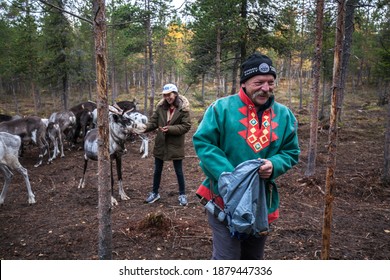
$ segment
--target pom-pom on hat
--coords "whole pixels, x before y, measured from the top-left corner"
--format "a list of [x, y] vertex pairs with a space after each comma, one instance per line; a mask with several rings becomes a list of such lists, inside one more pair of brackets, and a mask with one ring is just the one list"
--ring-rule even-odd
[[179, 93], [178, 92], [178, 91], [177, 87], [173, 84], [167, 84], [163, 86], [163, 89], [162, 94], [167, 94], [173, 92]]
[[275, 79], [276, 77], [276, 71], [275, 67], [272, 66], [272, 61], [269, 57], [258, 52], [255, 52], [255, 53], [248, 57], [248, 59], [242, 64], [241, 69], [241, 76], [240, 83], [244, 82], [250, 78], [257, 75], [265, 75], [270, 74], [274, 76]]

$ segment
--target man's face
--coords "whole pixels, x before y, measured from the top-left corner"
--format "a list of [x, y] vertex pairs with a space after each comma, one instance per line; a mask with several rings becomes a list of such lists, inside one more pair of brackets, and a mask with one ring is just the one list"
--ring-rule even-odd
[[163, 98], [170, 104], [172, 104], [175, 100], [176, 96], [174, 92], [170, 92], [172, 93], [163, 94]]
[[242, 84], [242, 87], [244, 87], [249, 98], [251, 99], [255, 106], [257, 106], [264, 105], [268, 100], [273, 91], [275, 85], [274, 82], [274, 76], [270, 74], [266, 75], [257, 75], [249, 79]]

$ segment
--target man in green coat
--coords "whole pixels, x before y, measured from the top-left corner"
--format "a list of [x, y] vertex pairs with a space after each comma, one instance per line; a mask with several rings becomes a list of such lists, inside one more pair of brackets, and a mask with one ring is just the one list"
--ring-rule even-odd
[[184, 143], [185, 145], [185, 134], [191, 129], [190, 108], [189, 102], [184, 96], [179, 95], [177, 87], [173, 84], [165, 84], [162, 93], [163, 99], [157, 105], [155, 111], [147, 124], [145, 132], [157, 130], [154, 146], [153, 153], [155, 160], [153, 183], [152, 191], [145, 200], [146, 203], [153, 203], [160, 199], [159, 190], [164, 161], [171, 161], [172, 159], [179, 186], [179, 204], [183, 206], [187, 205], [187, 197], [185, 193], [185, 182], [182, 165], [182, 161], [185, 156]]
[[[276, 185], [273, 180], [290, 169], [297, 163], [300, 152], [297, 131], [297, 121], [290, 109], [274, 100], [273, 91], [275, 86], [276, 72], [271, 60], [266, 56], [256, 52], [247, 59], [242, 65], [240, 82], [241, 86], [239, 93], [215, 101], [206, 111], [202, 121], [193, 137], [193, 144], [200, 161], [200, 165], [206, 177], [198, 189], [196, 194], [205, 202], [212, 201], [223, 210], [224, 203], [218, 191], [218, 179], [223, 172], [232, 172], [239, 164], [248, 160], [262, 158], [264, 163], [259, 170], [259, 177], [267, 181], [266, 198], [268, 213], [268, 222], [271, 223], [279, 217], [279, 198]], [[213, 232], [213, 259], [263, 259], [266, 236], [254, 236], [244, 240], [239, 240], [231, 237], [229, 231], [225, 225], [209, 213], [208, 218], [209, 224]]]

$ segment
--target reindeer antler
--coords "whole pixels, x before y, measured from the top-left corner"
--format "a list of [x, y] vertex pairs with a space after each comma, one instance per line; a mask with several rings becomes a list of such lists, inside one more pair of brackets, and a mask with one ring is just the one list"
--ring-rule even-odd
[[[114, 105], [110, 106], [112, 105], [109, 106], [109, 111], [115, 114], [117, 114], [122, 115], [123, 114], [123, 110], [119, 108], [119, 106], [115, 104]], [[117, 106], [114, 106], [115, 105]]]
[[117, 114], [123, 115], [124, 114], [124, 110], [123, 112], [122, 108], [119, 107], [119, 104], [118, 106], [116, 102], [111, 106], [113, 107], [117, 110]]
[[130, 109], [123, 113], [124, 114], [131, 112], [135, 109], [134, 107]]
[[112, 106], [121, 111], [122, 111], [122, 110], [116, 102], [115, 102]]

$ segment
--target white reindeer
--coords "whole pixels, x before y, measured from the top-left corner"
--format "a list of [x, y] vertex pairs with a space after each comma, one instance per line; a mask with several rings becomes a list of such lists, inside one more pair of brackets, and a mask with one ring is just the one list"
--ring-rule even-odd
[[[148, 121], [148, 117], [138, 112], [134, 112], [130, 111], [125, 113], [124, 116], [136, 122], [140, 122], [146, 125]], [[143, 154], [141, 158], [147, 158], [148, 156], [148, 149], [149, 139], [147, 135], [145, 134], [139, 134], [138, 136], [140, 137], [142, 141], [141, 143], [140, 150], [140, 154], [144, 153]]]
[[32, 191], [28, 175], [27, 169], [23, 167], [20, 163], [18, 159], [19, 150], [21, 145], [21, 141], [20, 137], [10, 134], [6, 132], [0, 132], [0, 169], [4, 174], [5, 179], [3, 189], [0, 196], [0, 205], [3, 205], [9, 185], [13, 176], [12, 170], [15, 170], [20, 173], [24, 177], [27, 188], [28, 194], [28, 203], [32, 204], [36, 203], [35, 196]]

